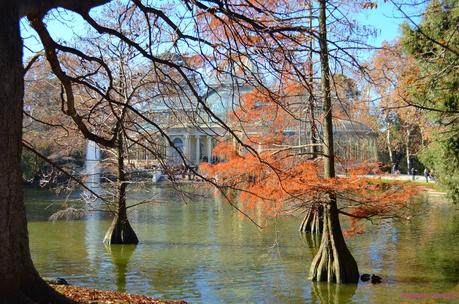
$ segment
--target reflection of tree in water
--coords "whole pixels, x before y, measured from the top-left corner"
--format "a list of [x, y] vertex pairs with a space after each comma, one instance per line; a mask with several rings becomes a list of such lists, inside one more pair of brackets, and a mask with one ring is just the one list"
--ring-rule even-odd
[[324, 282], [311, 282], [312, 293], [312, 297], [311, 302], [313, 304], [344, 304], [351, 303], [354, 295], [357, 288], [357, 284], [331, 284]]
[[[457, 285], [459, 282], [459, 255], [455, 249], [455, 244], [457, 247], [457, 241], [454, 241], [459, 234], [459, 214], [456, 212], [442, 212], [439, 214], [433, 214], [428, 221], [432, 224], [427, 227], [433, 227], [437, 229], [431, 230], [428, 242], [426, 240], [426, 244], [420, 251], [420, 256], [421, 260], [425, 265], [429, 265], [433, 269], [437, 269], [443, 278], [440, 278], [446, 282], [451, 283], [451, 285]], [[435, 210], [436, 212], [440, 212], [440, 210]], [[447, 241], [452, 239], [452, 242]]]
[[109, 246], [105, 246], [107, 251], [110, 255], [116, 272], [116, 280], [117, 290], [122, 292], [126, 292], [126, 278], [127, 266], [131, 257], [136, 249], [136, 245], [113, 245]]
[[397, 269], [397, 280], [416, 283], [431, 283], [432, 292], [445, 290], [449, 286], [455, 286], [459, 281], [459, 256], [457, 253], [457, 236], [459, 233], [459, 214], [457, 210], [446, 202], [440, 200], [434, 196], [435, 200], [428, 205], [423, 205], [428, 212], [422, 216], [414, 217], [410, 222], [401, 222], [405, 225], [397, 224], [402, 228], [400, 232], [400, 240], [397, 249], [396, 263], [399, 267]]

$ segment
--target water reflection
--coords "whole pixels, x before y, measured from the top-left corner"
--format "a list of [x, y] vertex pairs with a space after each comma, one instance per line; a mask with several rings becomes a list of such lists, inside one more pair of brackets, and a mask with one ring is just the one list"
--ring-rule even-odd
[[320, 243], [320, 236], [298, 233], [298, 219], [289, 217], [276, 220], [275, 224], [261, 230], [243, 219], [229, 206], [221, 202], [197, 197], [185, 205], [168, 188], [152, 188], [149, 192], [130, 194], [130, 202], [154, 196], [163, 203], [140, 206], [129, 216], [141, 242], [137, 248], [118, 246], [105, 249], [102, 242], [104, 234], [110, 223], [110, 219], [98, 218], [82, 221], [50, 223], [46, 221], [49, 210], [45, 208], [53, 197], [44, 195], [38, 196], [36, 191], [29, 193], [28, 210], [34, 213], [29, 225], [31, 248], [35, 264], [42, 275], [64, 277], [73, 284], [104, 289], [114, 289], [172, 299], [185, 299], [192, 303], [394, 303], [406, 301], [401, 295], [412, 293], [446, 293], [457, 284], [459, 257], [458, 248], [459, 212], [447, 204], [433, 204], [426, 215], [408, 222], [391, 221], [382, 226], [368, 226], [366, 233], [347, 239], [350, 249], [358, 262], [361, 273], [375, 273], [383, 277], [383, 283], [378, 285], [362, 284], [356, 287], [330, 285], [321, 283], [313, 284], [307, 280], [309, 265]]
[[100, 212], [91, 212], [86, 216], [86, 220], [83, 221], [85, 228], [84, 238], [85, 246], [87, 253], [87, 259], [92, 269], [97, 269], [100, 261], [99, 254], [100, 248], [102, 244], [100, 238], [105, 232], [105, 226], [103, 221], [101, 221], [101, 216]]
[[130, 259], [136, 249], [136, 245], [104, 245], [106, 251], [111, 257], [116, 274], [116, 285], [118, 291], [126, 291], [126, 276], [128, 267], [127, 267]]
[[352, 299], [357, 289], [357, 285], [351, 284], [330, 284], [322, 282], [315, 282], [311, 283], [313, 294], [311, 303], [316, 304], [345, 304], [353, 302]]

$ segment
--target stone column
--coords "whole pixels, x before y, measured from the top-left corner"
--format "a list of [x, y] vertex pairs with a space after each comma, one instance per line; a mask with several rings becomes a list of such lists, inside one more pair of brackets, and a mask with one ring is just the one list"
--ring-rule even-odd
[[196, 148], [195, 146], [196, 152], [196, 163], [194, 164], [199, 165], [200, 161], [200, 135], [196, 135]]
[[211, 163], [212, 157], [212, 138], [211, 136], [207, 136], [207, 152], [208, 162]]
[[170, 146], [168, 141], [164, 140], [165, 152], [166, 165], [167, 163], [168, 165], [171, 161], [172, 147]]
[[186, 162], [190, 162], [191, 160], [190, 153], [191, 155], [190, 140], [190, 136], [188, 135], [184, 135], [184, 147], [183, 151], [185, 158], [188, 161]]

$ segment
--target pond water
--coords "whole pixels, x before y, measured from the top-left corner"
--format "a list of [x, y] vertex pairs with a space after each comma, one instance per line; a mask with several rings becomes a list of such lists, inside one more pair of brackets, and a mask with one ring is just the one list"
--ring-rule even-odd
[[376, 285], [361, 283], [357, 286], [317, 284], [307, 280], [308, 269], [315, 249], [308, 246], [311, 241], [297, 231], [301, 218], [292, 216], [277, 220], [261, 231], [248, 221], [243, 219], [228, 205], [213, 199], [196, 198], [185, 204], [168, 188], [151, 188], [149, 192], [132, 193], [129, 200], [136, 201], [153, 196], [164, 201], [156, 204], [143, 205], [132, 210], [129, 216], [141, 242], [138, 246], [103, 246], [102, 241], [111, 219], [98, 215], [91, 216], [86, 220], [63, 222], [47, 222], [48, 215], [63, 205], [63, 200], [43, 190], [26, 190], [26, 205], [29, 221], [30, 244], [34, 263], [42, 276], [66, 278], [73, 285], [128, 292], [168, 299], [184, 299], [191, 303], [452, 303], [459, 303], [459, 212], [457, 207], [446, 202], [440, 197], [430, 197], [425, 206], [426, 214], [408, 221], [386, 223], [382, 225], [369, 225], [364, 234], [348, 238], [347, 242], [358, 263], [360, 273], [374, 273], [383, 277], [383, 283]]

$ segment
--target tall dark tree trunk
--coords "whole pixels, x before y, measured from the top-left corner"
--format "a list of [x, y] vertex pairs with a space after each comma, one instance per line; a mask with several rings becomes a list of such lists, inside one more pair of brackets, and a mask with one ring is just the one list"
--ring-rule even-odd
[[135, 232], [131, 226], [127, 217], [126, 194], [127, 183], [124, 165], [124, 159], [125, 155], [122, 131], [121, 130], [118, 139], [117, 149], [118, 189], [118, 209], [110, 227], [106, 233], [104, 240], [104, 244], [136, 244], [139, 242]]
[[392, 147], [390, 129], [390, 125], [389, 123], [386, 132], [386, 140], [387, 148], [389, 156], [390, 162], [392, 164], [396, 163], [395, 162], [392, 151]]
[[20, 36], [18, 3], [13, 1], [1, 1], [0, 7], [0, 158], [0, 303], [72, 303], [71, 301], [58, 294], [41, 279], [33, 264], [30, 253], [26, 218], [22, 187], [22, 174], [20, 166], [22, 141], [22, 117], [24, 88], [22, 58], [22, 41]]
[[408, 126], [406, 131], [405, 150], [406, 158], [407, 170], [407, 174], [410, 174], [411, 172], [412, 165], [411, 163], [410, 144], [411, 131], [409, 126]]
[[[324, 223], [321, 244], [319, 249], [311, 264], [309, 279], [316, 281], [323, 281], [341, 283], [358, 283], [359, 275], [357, 264], [347, 247], [341, 230], [337, 205], [336, 197], [333, 193], [327, 194], [327, 203], [324, 204]], [[320, 33], [319, 34], [321, 70], [321, 88], [323, 99], [323, 104], [324, 118], [323, 127], [324, 143], [323, 147], [324, 157], [324, 178], [335, 178], [333, 129], [332, 120], [332, 108], [330, 92], [330, 78], [328, 54], [326, 22], [326, 0], [319, 0], [320, 7], [319, 24]]]
[[[318, 154], [318, 149], [317, 145], [318, 141], [317, 136], [317, 128], [315, 118], [314, 92], [313, 69], [313, 42], [312, 37], [308, 45], [310, 49], [308, 56], [308, 81], [309, 87], [308, 110], [310, 117], [310, 128], [311, 136], [310, 141], [312, 153], [312, 158], [317, 158]], [[309, 14], [309, 26], [311, 29], [313, 25], [312, 21], [313, 19], [312, 8], [312, 2], [309, 2], [308, 8]]]

